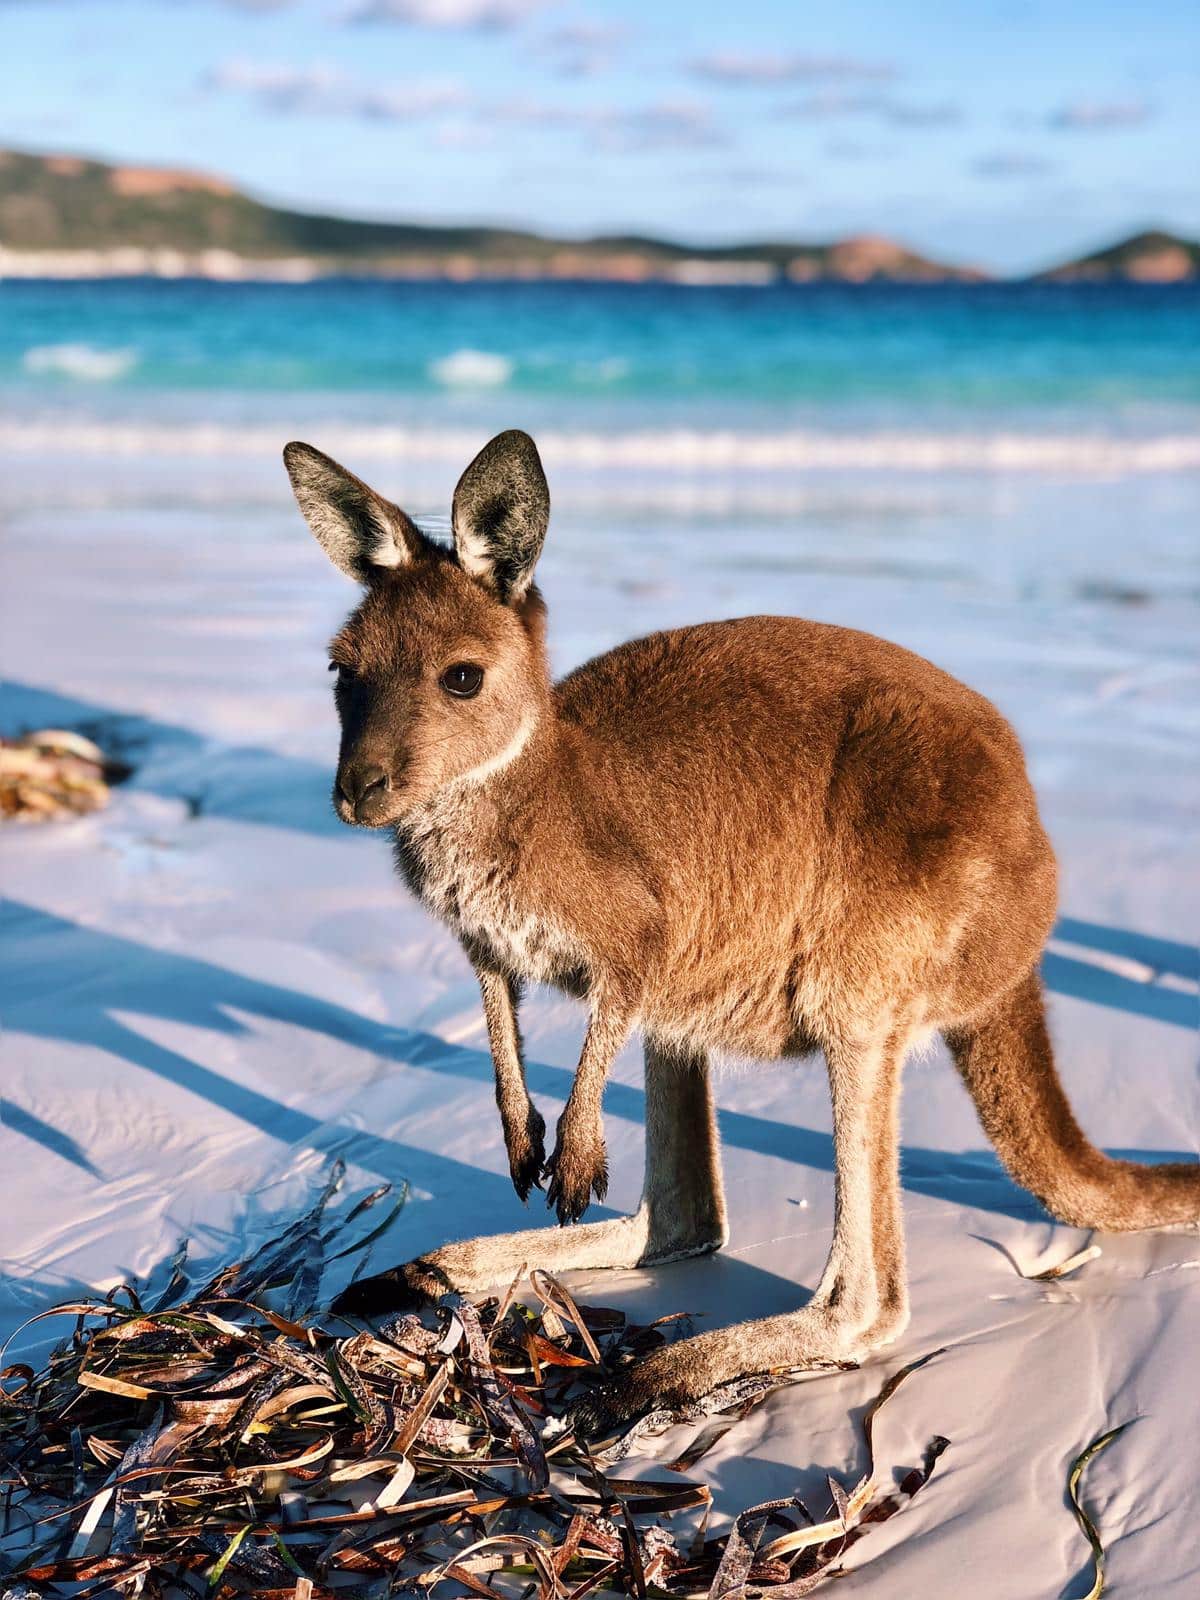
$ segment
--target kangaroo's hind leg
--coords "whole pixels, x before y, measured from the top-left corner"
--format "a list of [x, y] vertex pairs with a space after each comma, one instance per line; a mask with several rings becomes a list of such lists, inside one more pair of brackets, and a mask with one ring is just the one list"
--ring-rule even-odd
[[902, 1195], [899, 1178], [900, 1096], [904, 1062], [914, 1034], [903, 1024], [885, 1043], [878, 1060], [878, 1072], [871, 1101], [869, 1142], [872, 1165], [872, 1240], [876, 1285], [876, 1318], [862, 1338], [867, 1347], [873, 1350], [896, 1339], [908, 1325], [910, 1315], [905, 1250]]
[[834, 1235], [825, 1271], [809, 1303], [795, 1311], [710, 1332], [659, 1350], [614, 1382], [590, 1393], [576, 1407], [575, 1424], [584, 1433], [605, 1433], [653, 1408], [688, 1404], [736, 1377], [764, 1372], [793, 1370], [861, 1359], [874, 1345], [895, 1337], [908, 1317], [899, 1195], [897, 1103], [899, 1074], [912, 1030], [889, 1021], [858, 1036], [830, 1043], [826, 1049], [833, 1109], [836, 1190]]
[[349, 1286], [334, 1303], [335, 1311], [370, 1315], [424, 1302], [452, 1289], [473, 1292], [507, 1284], [525, 1264], [554, 1272], [652, 1264], [720, 1249], [727, 1235], [719, 1150], [707, 1059], [702, 1053], [669, 1052], [646, 1042], [646, 1151], [643, 1196], [635, 1214], [571, 1227], [554, 1227], [483, 1237], [447, 1244], [417, 1259]]

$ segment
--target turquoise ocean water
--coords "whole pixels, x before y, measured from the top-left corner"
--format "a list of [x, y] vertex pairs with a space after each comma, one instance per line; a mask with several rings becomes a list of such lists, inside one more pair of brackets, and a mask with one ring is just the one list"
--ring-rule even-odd
[[736, 289], [541, 283], [490, 285], [406, 284], [336, 280], [297, 285], [137, 281], [0, 283], [0, 405], [5, 422], [43, 418], [237, 424], [288, 415], [426, 430], [501, 414], [578, 435], [675, 430], [781, 435], [827, 431], [845, 438], [899, 428], [948, 437], [1006, 431], [1153, 439], [1195, 432], [1200, 421], [1200, 288], [1135, 286], [818, 286]]

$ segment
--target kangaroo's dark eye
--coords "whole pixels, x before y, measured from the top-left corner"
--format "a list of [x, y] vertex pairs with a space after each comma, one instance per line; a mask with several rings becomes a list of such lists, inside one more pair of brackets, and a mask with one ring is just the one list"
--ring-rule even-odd
[[441, 676], [440, 683], [444, 690], [455, 697], [464, 699], [473, 697], [478, 693], [483, 681], [484, 673], [481, 667], [473, 663], [459, 662], [449, 667]]

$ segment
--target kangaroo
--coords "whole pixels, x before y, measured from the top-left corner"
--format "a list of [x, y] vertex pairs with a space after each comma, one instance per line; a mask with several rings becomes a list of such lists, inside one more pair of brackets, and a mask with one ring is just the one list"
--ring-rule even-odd
[[[401, 510], [314, 447], [292, 442], [284, 458], [301, 511], [329, 558], [366, 592], [330, 647], [341, 739], [333, 804], [347, 824], [394, 830], [397, 869], [416, 895], [456, 933], [478, 976], [512, 1181], [523, 1200], [544, 1179], [560, 1224], [575, 1224], [608, 1187], [601, 1105], [608, 1067], [635, 1027], [645, 1040], [646, 1150], [643, 1198], [634, 1216], [458, 1242], [350, 1287], [335, 1308], [367, 1314], [443, 1293], [506, 1284], [526, 1261], [556, 1270], [656, 1264], [719, 1249], [728, 1237], [708, 1061], [714, 1050], [767, 1059], [824, 1053], [832, 1099], [836, 1197], [832, 1246], [817, 1290], [802, 1308], [689, 1339], [658, 1351], [580, 1403], [577, 1427], [603, 1433], [654, 1407], [686, 1404], [738, 1375], [856, 1360], [899, 1335], [909, 1319], [897, 1155], [900, 1070], [915, 1042], [941, 1032], [1003, 1164], [1054, 1216], [1074, 1226], [1126, 1231], [1200, 1219], [1200, 1164], [1143, 1165], [1107, 1158], [1080, 1131], [1055, 1070], [1036, 965], [1055, 916], [1056, 868], [1015, 734], [990, 702], [915, 654], [862, 632], [783, 617], [754, 617], [678, 629], [624, 644], [551, 683], [545, 644], [546, 609], [532, 577], [548, 529], [550, 496], [534, 441], [513, 430], [495, 437], [465, 470], [452, 498], [453, 549], [428, 539]], [[517, 1005], [525, 982], [545, 982], [586, 1001], [590, 1020], [552, 1155], [525, 1085]]]

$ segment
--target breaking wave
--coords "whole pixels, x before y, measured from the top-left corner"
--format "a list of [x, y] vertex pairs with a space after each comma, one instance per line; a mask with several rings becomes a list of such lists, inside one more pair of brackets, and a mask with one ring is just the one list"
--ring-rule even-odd
[[22, 359], [23, 369], [33, 375], [59, 375], [89, 382], [110, 382], [125, 376], [137, 363], [137, 353], [129, 349], [105, 349], [83, 342], [66, 342], [36, 346], [28, 349]]
[[463, 348], [430, 363], [428, 369], [429, 375], [441, 386], [451, 388], [497, 388], [507, 383], [514, 370], [513, 360], [498, 354], [475, 349]]
[[[635, 431], [538, 430], [538, 446], [551, 470], [588, 472], [629, 471], [706, 477], [848, 470], [911, 473], [1044, 473], [1102, 477], [1200, 470], [1200, 435], [1180, 431], [1147, 436], [1009, 431], [951, 433], [889, 430], [849, 433], [791, 430], [775, 432], [652, 428]], [[24, 453], [274, 458], [287, 434], [273, 426], [73, 420], [0, 420], [0, 448]], [[463, 428], [410, 428], [331, 423], [305, 426], [327, 451], [344, 459], [461, 465], [484, 443], [485, 432]]]

